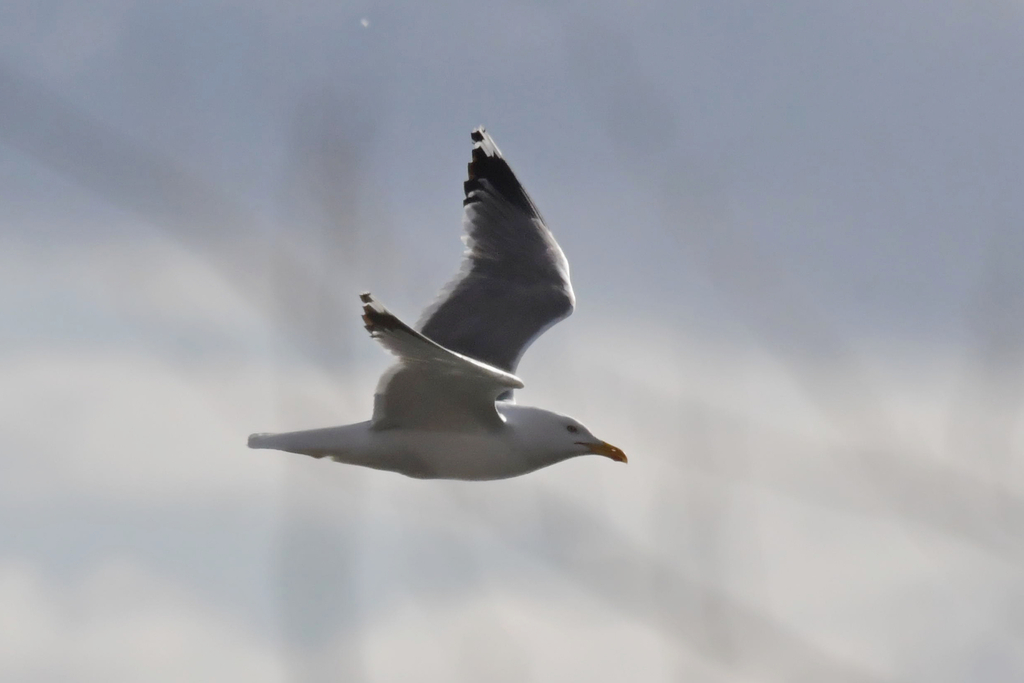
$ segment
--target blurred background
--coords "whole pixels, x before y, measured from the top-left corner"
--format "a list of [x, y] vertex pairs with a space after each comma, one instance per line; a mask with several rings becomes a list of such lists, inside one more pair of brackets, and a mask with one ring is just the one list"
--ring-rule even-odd
[[[713, 681], [1016, 681], [1024, 679], [1024, 194], [1024, 6], [1016, 2], [900, 1], [442, 2], [6, 1], [0, 11], [0, 679], [14, 681]], [[578, 303], [576, 314], [541, 337], [521, 363], [519, 401], [569, 413], [630, 455], [628, 467], [584, 457], [514, 480], [484, 483], [422, 481], [244, 446], [249, 432], [310, 428], [367, 419], [377, 377], [391, 360], [362, 330], [357, 293], [368, 288], [410, 322], [459, 267], [462, 189], [474, 125], [487, 125], [569, 256]]]

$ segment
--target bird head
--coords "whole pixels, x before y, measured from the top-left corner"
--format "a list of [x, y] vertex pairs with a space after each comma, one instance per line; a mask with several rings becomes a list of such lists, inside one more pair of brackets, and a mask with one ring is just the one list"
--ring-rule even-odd
[[508, 409], [502, 411], [507, 421], [517, 433], [517, 438], [528, 450], [544, 460], [544, 465], [551, 464], [577, 456], [591, 454], [604, 456], [617, 462], [627, 463], [627, 458], [622, 450], [594, 436], [589, 429], [573, 418], [541, 409], [516, 406], [510, 410]]

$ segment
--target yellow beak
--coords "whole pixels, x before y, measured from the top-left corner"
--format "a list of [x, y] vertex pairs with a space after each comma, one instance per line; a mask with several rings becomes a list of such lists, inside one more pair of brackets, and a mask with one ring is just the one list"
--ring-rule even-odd
[[580, 445], [586, 446], [592, 454], [602, 455], [611, 459], [617, 462], [627, 463], [628, 461], [626, 456], [622, 450], [606, 442], [599, 441], [597, 442], [576, 442]]

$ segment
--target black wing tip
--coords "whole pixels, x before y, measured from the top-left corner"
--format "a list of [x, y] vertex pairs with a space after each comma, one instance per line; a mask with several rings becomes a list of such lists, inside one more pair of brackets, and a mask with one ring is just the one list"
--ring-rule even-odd
[[494, 191], [516, 206], [525, 211], [539, 216], [539, 213], [494, 141], [482, 125], [471, 132], [471, 137], [474, 142], [471, 160], [468, 165], [468, 178], [464, 183], [464, 207], [483, 200], [478, 194], [485, 189], [481, 181], [486, 180]]
[[464, 183], [464, 187], [467, 203], [471, 201], [471, 193], [476, 190], [483, 189], [477, 179], [484, 178], [490, 179], [495, 173], [493, 166], [496, 160], [504, 169], [505, 173], [511, 174], [511, 170], [504, 161], [496, 145], [483, 126], [479, 126], [471, 132], [471, 137], [474, 142], [470, 163], [468, 165], [468, 180]]
[[[502, 160], [503, 158], [500, 150], [493, 139], [482, 125], [471, 131], [471, 138], [474, 143], [472, 151], [472, 161], [476, 162], [491, 159], [495, 159]], [[473, 178], [473, 164], [471, 161], [470, 168], [470, 177]]]
[[359, 295], [364, 305], [362, 318], [366, 329], [372, 336], [376, 336], [385, 331], [394, 329], [400, 325], [400, 321], [392, 314], [375, 300], [370, 292], [364, 292]]

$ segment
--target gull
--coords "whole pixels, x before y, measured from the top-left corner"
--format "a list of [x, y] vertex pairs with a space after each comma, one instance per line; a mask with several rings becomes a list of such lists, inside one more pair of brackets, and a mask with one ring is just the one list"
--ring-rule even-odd
[[426, 479], [493, 480], [523, 475], [576, 456], [595, 454], [626, 463], [624, 451], [599, 439], [575, 419], [546, 410], [515, 404], [512, 392], [525, 386], [514, 373], [524, 352], [543, 332], [572, 313], [575, 303], [567, 259], [533, 203], [483, 126], [471, 132], [474, 144], [464, 189], [464, 241], [467, 247], [460, 270], [413, 328], [391, 313], [369, 293], [361, 294], [365, 327], [397, 360], [378, 380], [371, 420], [349, 425], [276, 434], [260, 433], [249, 436], [248, 447], [279, 450]]

